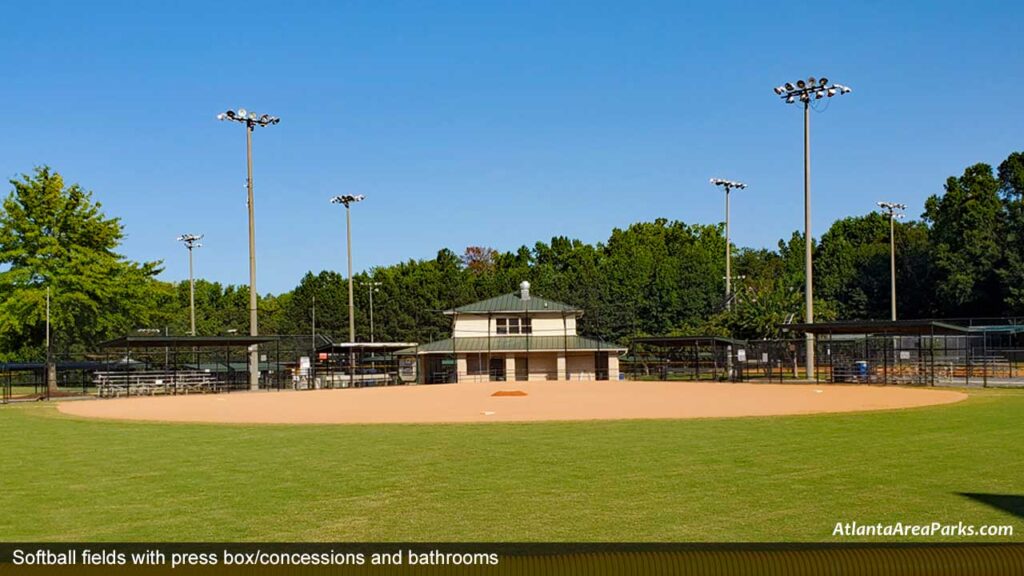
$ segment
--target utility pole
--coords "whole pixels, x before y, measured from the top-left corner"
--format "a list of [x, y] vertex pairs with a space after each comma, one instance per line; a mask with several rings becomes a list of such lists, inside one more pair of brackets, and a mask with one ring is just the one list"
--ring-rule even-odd
[[194, 287], [193, 248], [203, 247], [199, 242], [203, 237], [202, 233], [198, 235], [192, 234], [183, 234], [176, 239], [183, 242], [188, 250], [189, 260], [190, 303], [190, 333], [192, 337], [196, 336], [196, 319], [195, 310]]
[[890, 232], [890, 263], [891, 285], [891, 321], [897, 321], [897, 314], [896, 281], [895, 255], [894, 228], [894, 223], [895, 219], [904, 217], [903, 211], [907, 208], [905, 204], [883, 201], [876, 204], [888, 215]]
[[[788, 82], [773, 89], [789, 105], [799, 100], [803, 104], [804, 130], [804, 222], [805, 244], [805, 322], [812, 325], [814, 320], [813, 297], [813, 278], [810, 179], [810, 149], [809, 110], [812, 100], [819, 100], [826, 96], [830, 98], [837, 94], [846, 94], [852, 91], [848, 86], [837, 84], [829, 84], [828, 79], [811, 77], [806, 81], [798, 80], [795, 85]], [[806, 357], [806, 377], [811, 380], [814, 376], [815, 364], [814, 335], [808, 331], [805, 335]]]
[[[264, 114], [259, 116], [254, 112], [248, 112], [243, 108], [239, 108], [237, 112], [232, 109], [218, 115], [217, 119], [222, 121], [226, 120], [240, 122], [246, 126], [247, 176], [247, 197], [249, 232], [249, 281], [250, 336], [258, 336], [256, 275], [254, 205], [252, 164], [252, 132], [256, 126], [264, 127], [280, 123], [280, 118]], [[259, 348], [257, 344], [252, 344], [249, 349], [250, 390], [255, 390], [259, 389]]]

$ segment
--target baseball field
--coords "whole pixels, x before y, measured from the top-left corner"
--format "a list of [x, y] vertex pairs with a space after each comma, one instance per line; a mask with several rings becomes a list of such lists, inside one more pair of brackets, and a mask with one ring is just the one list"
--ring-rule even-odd
[[[260, 424], [132, 421], [64, 414], [53, 402], [0, 406], [3, 455], [0, 459], [0, 540], [11, 541], [837, 541], [836, 523], [1013, 525], [1013, 536], [914, 538], [922, 540], [1020, 541], [1024, 536], [1024, 454], [1021, 443], [1024, 390], [970, 390], [965, 400], [929, 406], [872, 411], [767, 416], [429, 424]], [[846, 537], [844, 541], [888, 540], [882, 537]]]

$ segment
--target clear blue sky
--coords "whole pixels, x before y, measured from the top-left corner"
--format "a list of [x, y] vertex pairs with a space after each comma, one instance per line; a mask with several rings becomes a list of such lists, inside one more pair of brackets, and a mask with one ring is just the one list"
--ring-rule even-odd
[[801, 109], [780, 103], [771, 88], [812, 74], [855, 88], [812, 117], [814, 233], [819, 236], [835, 218], [871, 211], [879, 199], [907, 202], [916, 218], [927, 196], [940, 191], [945, 178], [978, 161], [995, 163], [1024, 146], [1022, 3], [890, 2], [511, 2], [149, 2], [2, 2], [4, 31], [0, 38], [0, 173], [5, 180], [45, 163], [95, 192], [108, 214], [121, 217], [128, 233], [121, 252], [135, 260], [164, 260], [168, 281], [187, 278], [186, 252], [174, 238], [185, 231], [207, 234], [197, 258], [197, 275], [226, 283], [247, 283], [244, 136], [242, 125], [216, 122], [216, 113], [238, 107], [279, 115], [283, 122], [255, 133], [255, 175], [259, 289], [261, 293], [290, 290], [307, 270], [344, 270], [343, 209], [327, 203], [334, 193], [363, 193], [369, 198], [353, 209], [355, 266], [359, 270], [477, 244], [506, 250], [561, 234], [591, 242], [605, 240], [612, 228], [661, 217], [708, 224], [723, 220], [723, 198], [707, 182], [713, 176], [742, 180], [751, 186], [733, 197], [733, 237], [740, 246], [769, 246], [802, 226]]

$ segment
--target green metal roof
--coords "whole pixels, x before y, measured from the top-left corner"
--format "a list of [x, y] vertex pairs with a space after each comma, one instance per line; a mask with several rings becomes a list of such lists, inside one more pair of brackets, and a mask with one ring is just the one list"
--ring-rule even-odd
[[567, 312], [582, 313], [582, 309], [536, 296], [532, 296], [527, 300], [523, 300], [515, 293], [507, 294], [458, 307], [453, 310], [447, 310], [445, 314], [462, 313], [491, 313], [554, 312]]
[[453, 339], [446, 339], [398, 351], [396, 354], [403, 355], [439, 353], [465, 353], [551, 351], [595, 351], [626, 352], [625, 347], [581, 336], [496, 336], [491, 338], [485, 337], [461, 337]]

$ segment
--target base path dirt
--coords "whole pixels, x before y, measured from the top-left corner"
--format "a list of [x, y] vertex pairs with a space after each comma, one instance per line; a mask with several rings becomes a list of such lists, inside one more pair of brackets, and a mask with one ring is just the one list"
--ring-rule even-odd
[[[669, 382], [580, 382], [534, 382], [470, 383], [306, 391], [273, 391], [61, 402], [58, 410], [70, 415], [114, 419], [187, 422], [236, 423], [432, 423], [542, 421], [614, 419], [669, 419], [781, 415], [881, 410], [953, 403], [968, 397], [957, 391], [873, 386], [800, 384], [796, 385]], [[492, 396], [497, 390], [523, 390], [527, 396]]]

